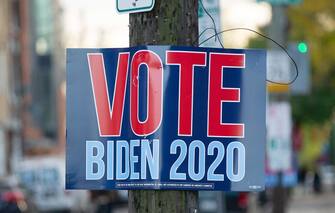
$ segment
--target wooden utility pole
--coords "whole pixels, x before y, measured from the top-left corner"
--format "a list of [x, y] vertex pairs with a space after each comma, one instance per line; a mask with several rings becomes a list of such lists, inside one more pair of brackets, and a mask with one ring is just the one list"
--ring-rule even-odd
[[[287, 6], [281, 5], [272, 5], [272, 23], [269, 28], [269, 36], [273, 39], [286, 47], [288, 38], [288, 23], [287, 10]], [[283, 186], [283, 176], [284, 176], [283, 172], [277, 172], [278, 180], [279, 180], [277, 186], [274, 187], [272, 193], [272, 202], [273, 204], [272, 209], [272, 213], [285, 213], [287, 208], [287, 188]], [[273, 102], [280, 101], [288, 101], [288, 94], [270, 94], [269, 98], [270, 102], [275, 101]], [[269, 42], [269, 47], [273, 49], [280, 48], [271, 42]]]
[[158, 45], [186, 45], [190, 46], [198, 45], [198, 0], [171, 0], [167, 1], [161, 0], [156, 0], [154, 8], [151, 12], [130, 14], [130, 46], [141, 45], [149, 45], [153, 44]]
[[[198, 0], [156, 0], [154, 8], [151, 12], [130, 14], [130, 46], [143, 45], [175, 45], [198, 46]], [[142, 190], [134, 190], [129, 192], [129, 212], [134, 213], [142, 213], [146, 212], [157, 213], [165, 212], [170, 213], [196, 213], [198, 208], [197, 202], [198, 198], [198, 191], [170, 191]]]

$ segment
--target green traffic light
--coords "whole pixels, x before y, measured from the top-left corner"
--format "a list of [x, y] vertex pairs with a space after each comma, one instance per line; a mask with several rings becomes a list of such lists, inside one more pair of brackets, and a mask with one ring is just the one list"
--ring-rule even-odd
[[298, 51], [301, 53], [307, 53], [308, 49], [308, 47], [306, 43], [305, 42], [302, 42], [298, 43], [298, 44], [297, 48], [298, 46]]

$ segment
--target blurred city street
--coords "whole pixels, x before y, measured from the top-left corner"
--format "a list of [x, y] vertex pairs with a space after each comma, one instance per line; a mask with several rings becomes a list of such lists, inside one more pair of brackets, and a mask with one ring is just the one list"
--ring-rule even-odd
[[314, 195], [316, 194], [310, 193], [297, 195], [293, 196], [292, 200], [290, 201], [288, 209], [288, 213], [333, 213], [335, 208], [335, 193], [333, 192], [325, 192], [325, 193]]
[[[183, 212], [169, 210], [168, 205], [181, 209], [184, 204], [190, 213], [335, 213], [335, 0], [101, 0], [0, 0], [0, 213], [70, 212], [95, 213], [135, 213], [140, 208], [145, 212]], [[152, 207], [163, 211], [148, 210]]]

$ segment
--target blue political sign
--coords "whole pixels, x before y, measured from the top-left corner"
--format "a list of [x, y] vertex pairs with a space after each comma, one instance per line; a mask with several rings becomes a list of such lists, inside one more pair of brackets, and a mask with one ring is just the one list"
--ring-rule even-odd
[[119, 189], [210, 190], [239, 191], [258, 191], [264, 189], [265, 128], [266, 62], [265, 50], [227, 49], [169, 46], [138, 46], [140, 47], [104, 49], [67, 49], [67, 122], [66, 189]]

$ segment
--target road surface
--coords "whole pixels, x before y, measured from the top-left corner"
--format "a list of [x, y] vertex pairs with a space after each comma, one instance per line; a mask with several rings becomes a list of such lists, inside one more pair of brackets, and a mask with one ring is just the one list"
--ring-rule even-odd
[[314, 193], [309, 193], [297, 195], [293, 195], [292, 199], [289, 205], [288, 212], [289, 213], [335, 213], [335, 193], [333, 192], [325, 192], [322, 194], [318, 195], [312, 194]]

